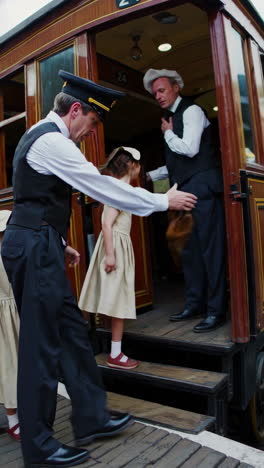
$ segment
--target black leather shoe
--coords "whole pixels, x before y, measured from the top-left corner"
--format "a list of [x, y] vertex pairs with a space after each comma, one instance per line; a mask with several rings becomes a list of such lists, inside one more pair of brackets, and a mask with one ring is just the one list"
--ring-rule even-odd
[[62, 445], [57, 451], [45, 459], [41, 461], [37, 461], [32, 463], [25, 462], [25, 468], [39, 468], [50, 467], [54, 468], [65, 467], [69, 467], [77, 465], [82, 463], [89, 458], [89, 454], [87, 450], [74, 447], [71, 447], [66, 445]]
[[85, 435], [84, 437], [76, 439], [75, 442], [76, 446], [86, 445], [95, 439], [100, 438], [106, 437], [110, 437], [120, 433], [126, 428], [134, 422], [132, 415], [128, 414], [122, 414], [121, 416], [117, 416], [111, 417], [105, 425], [97, 431], [93, 433]]
[[199, 310], [195, 309], [191, 309], [185, 308], [181, 313], [175, 314], [170, 315], [169, 318], [170, 321], [176, 321], [192, 319], [196, 317], [201, 314], [200, 313]]
[[223, 325], [224, 323], [224, 319], [221, 315], [220, 317], [216, 316], [207, 316], [207, 317], [196, 325], [193, 329], [194, 332], [199, 333], [208, 332], [217, 328]]

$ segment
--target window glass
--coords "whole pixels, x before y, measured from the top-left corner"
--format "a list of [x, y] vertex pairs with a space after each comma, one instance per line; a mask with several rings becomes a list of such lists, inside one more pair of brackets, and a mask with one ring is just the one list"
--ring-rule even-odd
[[247, 162], [255, 162], [255, 155], [253, 137], [252, 127], [251, 120], [249, 98], [248, 89], [244, 59], [243, 48], [243, 39], [236, 29], [232, 28], [233, 34], [233, 44], [232, 49], [233, 53], [232, 57], [231, 66], [236, 77], [240, 96], [240, 101], [243, 124], [243, 128], [245, 147], [245, 155]]
[[58, 52], [40, 61], [40, 77], [41, 99], [41, 117], [44, 118], [53, 107], [54, 98], [56, 94], [60, 93], [62, 86], [62, 79], [58, 75], [58, 71], [61, 69], [69, 72], [74, 73], [74, 53], [73, 46], [69, 47]]

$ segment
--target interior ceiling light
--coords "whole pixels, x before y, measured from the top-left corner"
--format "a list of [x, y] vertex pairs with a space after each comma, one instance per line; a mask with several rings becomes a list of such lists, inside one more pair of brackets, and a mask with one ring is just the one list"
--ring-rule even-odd
[[139, 41], [141, 36], [137, 34], [138, 35], [132, 35], [132, 40], [134, 41], [134, 45], [133, 46], [130, 50], [130, 56], [133, 60], [137, 61], [141, 59], [142, 55], [142, 51], [140, 47], [138, 45], [138, 41]]
[[168, 43], [164, 42], [166, 43], [162, 43], [158, 46], [158, 50], [162, 52], [166, 52], [172, 49], [172, 45], [171, 44], [167, 42]]
[[153, 18], [160, 23], [165, 24], [175, 24], [178, 20], [179, 18], [175, 15], [165, 11], [166, 12], [163, 12], [153, 15]]
[[172, 49], [172, 45], [166, 35], [160, 35], [155, 37], [154, 36], [153, 41], [154, 43], [158, 49], [158, 50], [162, 52], [166, 52]]
[[216, 113], [218, 110], [218, 106], [214, 106], [216, 107], [213, 107], [213, 109]]

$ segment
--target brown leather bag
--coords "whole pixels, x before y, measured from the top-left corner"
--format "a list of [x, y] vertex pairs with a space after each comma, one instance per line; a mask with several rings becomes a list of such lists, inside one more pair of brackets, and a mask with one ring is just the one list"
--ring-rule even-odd
[[168, 242], [168, 246], [173, 256], [174, 254], [178, 255], [185, 245], [188, 240], [193, 228], [194, 222], [192, 214], [190, 212], [182, 211], [176, 211], [172, 212], [169, 212], [169, 224], [166, 233], [166, 237]]

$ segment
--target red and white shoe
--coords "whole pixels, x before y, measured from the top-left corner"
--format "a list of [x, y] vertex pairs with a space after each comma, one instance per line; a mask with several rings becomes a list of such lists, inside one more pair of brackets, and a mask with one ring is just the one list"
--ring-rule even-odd
[[19, 428], [19, 423], [17, 423], [17, 424], [10, 428], [6, 428], [6, 432], [15, 440], [17, 441], [21, 441], [21, 438], [20, 433], [19, 431], [16, 435], [15, 431]]
[[109, 355], [107, 361], [107, 365], [110, 367], [122, 369], [132, 369], [136, 368], [139, 364], [139, 362], [130, 358], [126, 358], [128, 359], [125, 361], [120, 360], [124, 357], [124, 354], [121, 352], [116, 358], [112, 358], [111, 355]]

